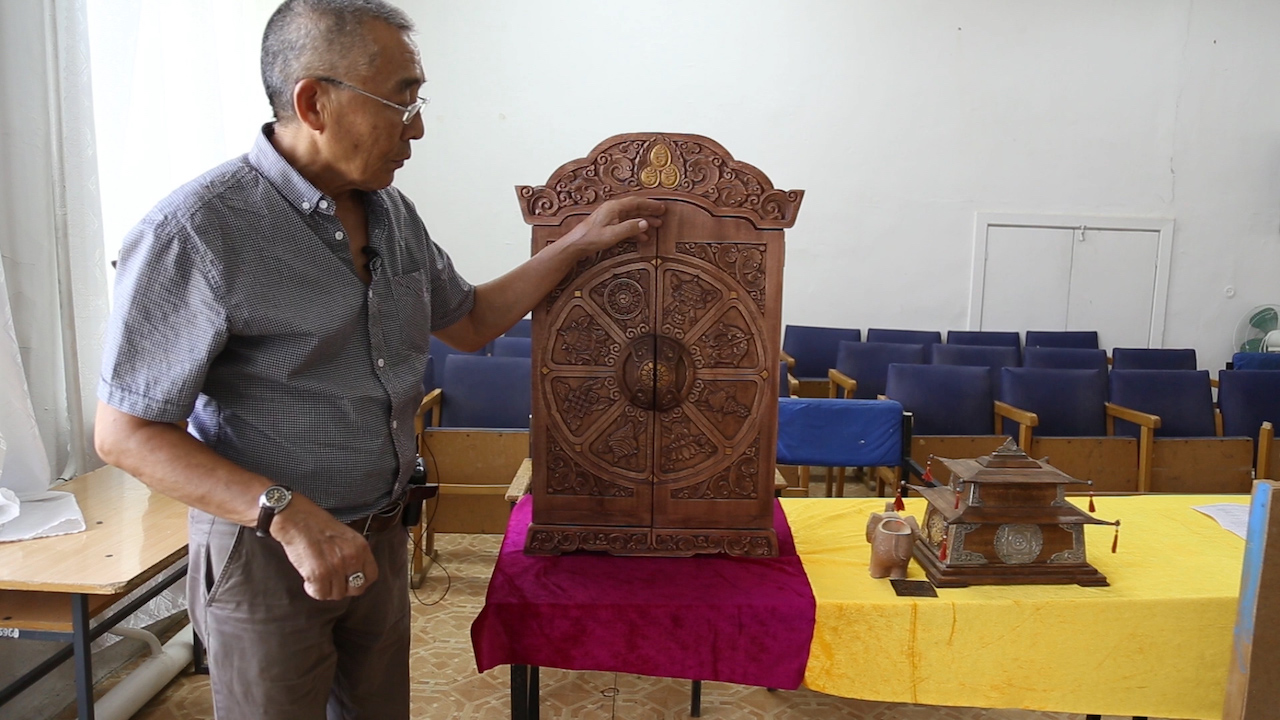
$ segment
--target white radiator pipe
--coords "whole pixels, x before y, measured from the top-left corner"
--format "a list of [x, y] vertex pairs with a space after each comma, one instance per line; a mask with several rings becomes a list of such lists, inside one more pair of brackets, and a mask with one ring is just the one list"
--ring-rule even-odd
[[[128, 720], [185, 668], [193, 660], [193, 630], [188, 624], [163, 646], [159, 654], [154, 654], [126, 676], [104, 696], [95, 703], [95, 715], [98, 720]], [[111, 631], [122, 636], [144, 638], [128, 628], [121, 628]], [[153, 654], [158, 646], [153, 644]]]

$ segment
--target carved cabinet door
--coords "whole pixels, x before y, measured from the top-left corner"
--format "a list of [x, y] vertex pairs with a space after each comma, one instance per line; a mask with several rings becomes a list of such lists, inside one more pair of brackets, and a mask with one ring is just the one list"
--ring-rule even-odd
[[[654, 467], [654, 422], [652, 376], [642, 375], [643, 367], [653, 372], [655, 300], [656, 292], [655, 242], [626, 241], [581, 262], [535, 311], [533, 337], [535, 423], [532, 428], [535, 492], [554, 499], [554, 503], [535, 504], [535, 523], [647, 526], [652, 525], [652, 486]], [[562, 228], [536, 228], [535, 251], [574, 226], [574, 218]]]
[[655, 348], [663, 367], [670, 367], [668, 383], [661, 374], [657, 385], [653, 517], [654, 528], [742, 528], [772, 521], [773, 445], [776, 441], [778, 320], [782, 247], [780, 233], [763, 233], [741, 218], [715, 217], [702, 208], [686, 202], [669, 202], [658, 237], [658, 319]]

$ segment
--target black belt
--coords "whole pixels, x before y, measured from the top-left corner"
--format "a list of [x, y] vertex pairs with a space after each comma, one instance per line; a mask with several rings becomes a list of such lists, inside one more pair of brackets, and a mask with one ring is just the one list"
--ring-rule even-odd
[[382, 532], [395, 526], [399, 523], [404, 507], [403, 501], [397, 501], [376, 512], [345, 522], [347, 526], [367, 537], [374, 534]]

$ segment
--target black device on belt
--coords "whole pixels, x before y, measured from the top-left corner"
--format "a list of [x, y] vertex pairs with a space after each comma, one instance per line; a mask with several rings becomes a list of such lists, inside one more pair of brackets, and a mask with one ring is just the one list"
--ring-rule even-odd
[[406, 490], [404, 509], [401, 518], [405, 527], [415, 527], [421, 519], [422, 503], [427, 500], [437, 496], [439, 488], [439, 484], [427, 483], [425, 465], [422, 458], [418, 457], [408, 483]]

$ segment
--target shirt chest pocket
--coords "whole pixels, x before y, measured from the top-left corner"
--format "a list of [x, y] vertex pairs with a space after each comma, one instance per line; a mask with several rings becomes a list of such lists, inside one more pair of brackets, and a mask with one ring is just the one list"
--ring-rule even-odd
[[413, 351], [425, 353], [428, 347], [431, 330], [430, 323], [430, 298], [426, 269], [392, 277], [392, 288], [396, 313], [398, 317], [402, 337], [407, 348]]

